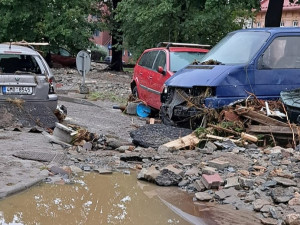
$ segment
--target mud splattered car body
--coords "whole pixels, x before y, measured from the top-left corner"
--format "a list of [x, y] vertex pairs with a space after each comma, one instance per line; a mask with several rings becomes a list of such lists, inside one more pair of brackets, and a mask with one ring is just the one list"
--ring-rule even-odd
[[179, 123], [193, 120], [203, 114], [203, 110], [211, 108], [217, 109], [239, 100], [247, 98], [251, 92], [261, 99], [273, 99], [280, 98], [280, 91], [294, 89], [300, 86], [300, 50], [297, 49], [300, 44], [300, 28], [263, 28], [261, 29], [250, 29], [240, 30], [230, 33], [223, 39], [207, 54], [202, 58], [199, 65], [190, 65], [179, 71], [166, 81], [164, 90], [161, 96], [162, 105], [161, 110], [161, 114], [164, 121]]
[[53, 111], [56, 110], [58, 98], [55, 92], [55, 83], [54, 77], [48, 65], [42, 56], [36, 51], [28, 47], [6, 44], [0, 44], [0, 103], [13, 99], [20, 99], [26, 102], [42, 104], [48, 107]]

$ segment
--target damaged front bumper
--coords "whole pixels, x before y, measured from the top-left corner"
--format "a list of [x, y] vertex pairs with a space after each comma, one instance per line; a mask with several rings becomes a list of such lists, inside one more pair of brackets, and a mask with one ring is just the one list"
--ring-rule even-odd
[[174, 125], [181, 123], [185, 123], [188, 122], [189, 126], [193, 123], [194, 124], [199, 123], [207, 112], [208, 108], [205, 105], [205, 99], [214, 95], [212, 87], [195, 87], [193, 88], [173, 88], [165, 89], [161, 96], [162, 105], [160, 110], [162, 120], [167, 124]]

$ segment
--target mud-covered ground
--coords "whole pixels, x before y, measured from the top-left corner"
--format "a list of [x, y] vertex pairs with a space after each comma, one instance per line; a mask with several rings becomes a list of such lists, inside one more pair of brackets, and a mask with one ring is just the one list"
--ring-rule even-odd
[[[59, 104], [67, 107], [68, 115], [63, 124], [76, 124], [101, 137], [89, 152], [81, 146], [63, 147], [50, 140], [48, 132], [38, 133], [32, 133], [28, 128], [20, 128], [14, 131], [14, 127], [0, 130], [1, 147], [0, 170], [1, 175], [0, 186], [0, 197], [4, 197], [42, 180], [48, 175], [48, 169], [52, 167], [52, 173], [62, 174], [57, 171], [64, 166], [68, 166], [73, 172], [79, 170], [103, 172], [116, 171], [126, 172], [130, 169], [136, 169], [140, 171], [138, 178], [165, 186], [171, 184], [191, 194], [195, 202], [191, 202], [191, 209], [196, 204], [210, 204], [206, 212], [196, 212], [190, 209], [185, 209], [196, 216], [205, 214], [209, 224], [296, 224], [300, 210], [299, 181], [300, 168], [298, 163], [300, 158], [298, 149], [271, 148], [265, 149], [260, 148], [255, 145], [243, 146], [237, 146], [231, 143], [207, 142], [205, 147], [188, 150], [171, 151], [158, 146], [172, 139], [169, 134], [173, 134], [174, 139], [182, 136], [183, 132], [175, 128], [158, 125], [144, 129], [147, 120], [124, 114], [118, 109], [113, 109], [113, 106], [126, 104], [130, 89], [131, 73], [114, 73], [103, 70], [106, 65], [94, 64], [91, 71], [86, 78], [86, 83], [90, 90], [90, 95], [79, 94], [79, 87], [83, 79], [75, 70], [62, 68], [53, 70], [57, 81], [57, 89], [60, 99]], [[204, 188], [202, 178], [204, 174], [210, 175], [218, 173], [223, 180], [216, 189]], [[50, 177], [47, 181], [52, 182], [60, 181], [67, 182], [73, 178], [67, 173], [67, 179], [63, 176]], [[147, 148], [139, 146], [139, 141], [151, 143], [151, 136], [156, 146]], [[22, 156], [22, 152], [26, 152], [25, 157], [36, 160], [24, 160], [13, 156]], [[218, 159], [220, 164], [212, 163], [213, 159]], [[43, 158], [45, 162], [37, 162], [37, 158]], [[131, 132], [136, 144], [132, 145]], [[169, 135], [164, 135], [161, 130]]]

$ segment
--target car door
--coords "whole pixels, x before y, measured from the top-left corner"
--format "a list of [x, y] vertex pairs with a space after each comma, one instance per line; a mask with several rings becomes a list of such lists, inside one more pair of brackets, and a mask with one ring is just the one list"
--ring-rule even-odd
[[[158, 54], [155, 60], [153, 67], [153, 71], [151, 74], [151, 78], [149, 81], [149, 91], [151, 92], [151, 96], [152, 96], [149, 104], [154, 108], [159, 109], [160, 109], [161, 104], [160, 100], [160, 96], [165, 82], [170, 76], [169, 72], [167, 71], [166, 62], [167, 55], [165, 51], [161, 50]], [[163, 70], [163, 72], [158, 72], [160, 66]]]
[[139, 61], [137, 66], [135, 69], [135, 76], [137, 81], [138, 79], [137, 86], [138, 90], [139, 98], [144, 101], [151, 106], [152, 98], [153, 98], [150, 86], [150, 83], [153, 76], [153, 65], [155, 60], [158, 53], [158, 50], [155, 50], [151, 51], [145, 52]]
[[280, 92], [286, 90], [290, 90], [295, 89], [300, 87], [300, 33], [296, 35], [287, 34], [278, 36], [274, 38], [270, 44], [259, 58], [257, 62], [257, 68], [254, 73], [255, 75], [255, 81], [254, 90], [255, 94], [258, 98], [262, 98], [279, 97]]

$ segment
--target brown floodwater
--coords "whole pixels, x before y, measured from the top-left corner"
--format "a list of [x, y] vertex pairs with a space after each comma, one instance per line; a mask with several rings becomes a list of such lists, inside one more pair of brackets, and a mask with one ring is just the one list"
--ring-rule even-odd
[[75, 184], [56, 185], [52, 184], [42, 184], [31, 188], [18, 194], [9, 197], [0, 201], [0, 225], [35, 225], [39, 224], [72, 225], [122, 224], [123, 225], [169, 225], [178, 224], [182, 225], [193, 224], [205, 225], [234, 224], [259, 224], [249, 212], [238, 212], [235, 210], [229, 210], [228, 205], [224, 208], [215, 208], [215, 204], [211, 205], [195, 204], [192, 200], [192, 196], [174, 187], [161, 187], [137, 180], [134, 172], [130, 175], [119, 173], [115, 173], [112, 175], [102, 175], [94, 173], [87, 173], [75, 179]]

